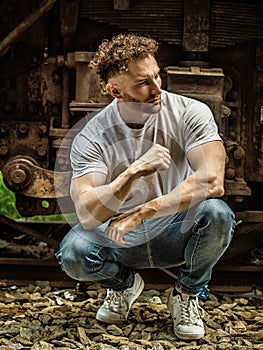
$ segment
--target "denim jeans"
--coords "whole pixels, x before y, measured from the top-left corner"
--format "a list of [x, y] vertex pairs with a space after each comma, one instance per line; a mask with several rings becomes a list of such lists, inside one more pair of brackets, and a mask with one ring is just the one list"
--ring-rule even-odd
[[148, 268], [166, 268], [180, 266], [176, 286], [177, 290], [190, 295], [198, 295], [199, 291], [206, 286], [211, 278], [212, 268], [223, 254], [231, 242], [235, 222], [233, 213], [226, 203], [219, 199], [209, 199], [202, 202], [188, 210], [170, 216], [147, 219], [134, 229], [125, 234], [126, 244], [115, 243], [107, 238], [105, 230], [110, 220], [92, 231], [85, 231], [79, 223], [71, 229], [61, 242], [59, 251], [55, 254], [58, 260], [66, 274], [75, 280], [99, 283], [103, 287], [118, 290], [123, 290], [133, 285], [134, 270]]

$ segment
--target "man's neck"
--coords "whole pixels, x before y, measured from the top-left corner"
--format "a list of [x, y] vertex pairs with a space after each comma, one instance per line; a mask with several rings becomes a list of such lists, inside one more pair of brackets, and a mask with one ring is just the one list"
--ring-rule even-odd
[[123, 103], [118, 103], [118, 107], [121, 117], [128, 127], [132, 128], [133, 129], [139, 129], [143, 128], [144, 125], [151, 115], [152, 114], [149, 114], [143, 113], [138, 110], [134, 110], [128, 107]]

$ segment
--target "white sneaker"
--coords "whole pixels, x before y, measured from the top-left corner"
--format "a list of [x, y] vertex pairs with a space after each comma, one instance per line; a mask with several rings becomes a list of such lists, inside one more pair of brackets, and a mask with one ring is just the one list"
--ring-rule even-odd
[[112, 289], [107, 289], [107, 293], [103, 304], [98, 310], [96, 315], [96, 319], [103, 322], [113, 324], [118, 324], [123, 322], [127, 320], [128, 314], [132, 304], [138, 297], [144, 289], [144, 282], [140, 275], [136, 272], [134, 280], [133, 286], [125, 290], [121, 291], [116, 291]]
[[202, 318], [204, 315], [204, 311], [199, 305], [197, 297], [192, 297], [188, 295], [179, 293], [174, 296], [172, 291], [168, 300], [168, 308], [170, 311], [173, 319], [174, 325], [174, 332], [177, 337], [183, 340], [192, 340], [201, 338], [205, 335], [204, 328]]

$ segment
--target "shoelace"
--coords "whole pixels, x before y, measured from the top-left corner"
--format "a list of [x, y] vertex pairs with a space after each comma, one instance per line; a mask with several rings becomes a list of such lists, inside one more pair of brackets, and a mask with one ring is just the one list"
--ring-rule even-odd
[[198, 302], [194, 299], [188, 299], [190, 300], [183, 301], [180, 303], [181, 309], [181, 319], [183, 322], [184, 323], [190, 325], [198, 325], [200, 318], [202, 318], [204, 316], [204, 312], [202, 308], [198, 305]]
[[105, 307], [107, 307], [109, 310], [120, 313], [123, 309], [123, 305], [125, 304], [123, 300], [123, 291], [117, 291], [109, 289], [108, 288], [106, 297], [104, 301]]

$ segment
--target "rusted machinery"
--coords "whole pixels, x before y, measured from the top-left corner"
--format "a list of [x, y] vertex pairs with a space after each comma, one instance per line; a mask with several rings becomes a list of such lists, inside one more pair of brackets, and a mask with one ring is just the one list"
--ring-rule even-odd
[[160, 42], [159, 62], [162, 70], [163, 85], [167, 90], [193, 97], [206, 102], [212, 109], [227, 151], [225, 199], [236, 212], [243, 223], [237, 226], [235, 242], [229, 251], [227, 257], [233, 257], [255, 247], [263, 241], [263, 206], [262, 202], [263, 188], [263, 8], [262, 1], [210, 0], [137, 1], [133, 0], [47, 0], [42, 2], [31, 0], [21, 2], [17, 0], [3, 0], [0, 4], [0, 72], [1, 76], [0, 95], [0, 169], [3, 173], [5, 183], [16, 195], [16, 207], [24, 217], [38, 214], [47, 215], [60, 212], [61, 204], [64, 212], [73, 210], [68, 189], [70, 176], [69, 151], [72, 138], [77, 131], [76, 124], [83, 116], [99, 109], [111, 100], [102, 93], [97, 75], [87, 66], [101, 39], [124, 31], [148, 34]]

